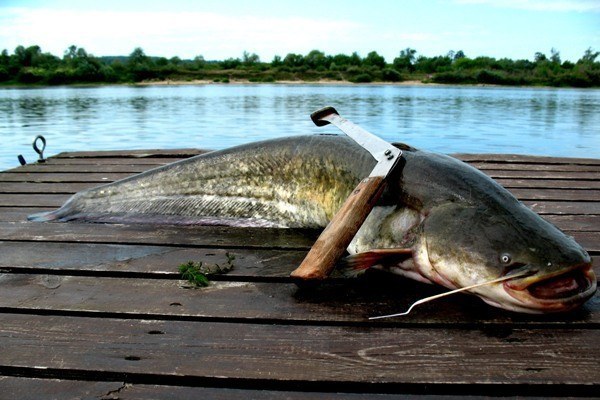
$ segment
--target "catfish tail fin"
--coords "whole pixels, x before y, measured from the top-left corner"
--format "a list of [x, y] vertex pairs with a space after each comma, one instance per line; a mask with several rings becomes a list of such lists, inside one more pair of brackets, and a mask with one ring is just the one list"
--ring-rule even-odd
[[73, 206], [73, 202], [71, 198], [64, 204], [59, 208], [55, 210], [51, 211], [42, 212], [29, 215], [27, 218], [29, 221], [38, 222], [43, 222], [60, 221], [62, 222], [71, 220], [76, 219], [79, 214]]

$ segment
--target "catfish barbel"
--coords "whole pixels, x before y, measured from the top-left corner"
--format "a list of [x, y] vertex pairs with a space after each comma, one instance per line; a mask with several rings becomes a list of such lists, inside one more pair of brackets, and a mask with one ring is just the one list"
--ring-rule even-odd
[[[427, 283], [435, 283], [455, 289], [493, 280], [519, 270], [530, 271], [527, 276], [469, 290], [491, 305], [518, 312], [537, 313], [566, 311], [578, 307], [595, 293], [597, 283], [589, 254], [574, 240], [521, 203], [503, 187], [478, 170], [452, 157], [418, 150], [406, 145], [396, 145], [403, 150], [402, 160], [390, 176], [384, 193], [348, 247], [349, 256], [344, 263], [357, 270], [376, 267]], [[285, 138], [253, 143], [204, 154], [147, 171], [112, 183], [77, 193], [58, 210], [29, 216], [34, 221], [67, 221], [208, 224], [246, 226], [322, 228], [326, 225], [361, 179], [367, 176], [375, 165], [374, 157], [347, 137], [335, 135], [318, 135]]]

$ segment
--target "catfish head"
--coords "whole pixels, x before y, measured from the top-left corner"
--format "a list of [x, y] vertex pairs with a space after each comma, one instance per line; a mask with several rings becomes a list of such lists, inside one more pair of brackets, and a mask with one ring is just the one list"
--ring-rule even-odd
[[[491, 305], [509, 310], [528, 313], [561, 312], [571, 310], [581, 305], [595, 293], [597, 284], [589, 254], [574, 240], [522, 204], [516, 201], [506, 206], [496, 204], [492, 207], [457, 201], [438, 205], [430, 209], [422, 225], [423, 233], [422, 240], [428, 263], [421, 263], [421, 273], [431, 280], [453, 289], [480, 283], [524, 271], [528, 275], [498, 283], [483, 286], [470, 290]], [[422, 264], [429, 264], [425, 269]]]

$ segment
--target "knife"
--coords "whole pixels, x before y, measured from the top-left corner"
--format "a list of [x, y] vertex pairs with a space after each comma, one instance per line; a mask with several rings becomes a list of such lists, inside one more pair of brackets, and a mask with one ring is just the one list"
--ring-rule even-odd
[[368, 177], [364, 178], [352, 192], [320, 235], [299, 267], [291, 273], [291, 277], [299, 281], [323, 280], [327, 278], [380, 197], [385, 187], [385, 179], [397, 164], [402, 154], [401, 150], [389, 143], [340, 116], [334, 107], [326, 107], [311, 114], [311, 118], [317, 126], [332, 124], [336, 126], [372, 155], [378, 162]]

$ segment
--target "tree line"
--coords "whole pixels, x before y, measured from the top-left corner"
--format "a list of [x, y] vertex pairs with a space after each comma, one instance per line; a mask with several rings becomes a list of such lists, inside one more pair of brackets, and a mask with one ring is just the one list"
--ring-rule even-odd
[[192, 59], [153, 57], [146, 55], [142, 48], [135, 48], [129, 56], [109, 57], [95, 57], [84, 49], [74, 45], [65, 50], [62, 58], [43, 51], [38, 45], [28, 47], [18, 46], [11, 55], [5, 48], [0, 54], [0, 84], [32, 84], [55, 85], [87, 83], [133, 83], [137, 82], [175, 80], [183, 81], [204, 80], [226, 83], [233, 79], [246, 79], [252, 82], [272, 82], [286, 80], [314, 81], [324, 79], [359, 83], [376, 82], [398, 82], [408, 80], [439, 83], [470, 84], [569, 86], [574, 87], [600, 87], [600, 61], [596, 61], [600, 53], [588, 48], [577, 62], [562, 61], [558, 50], [552, 49], [549, 55], [539, 52], [534, 55], [533, 61], [527, 60], [498, 59], [484, 56], [470, 58], [462, 51], [450, 51], [444, 55], [429, 57], [417, 54], [417, 50], [410, 48], [402, 49], [390, 64], [374, 50], [362, 58], [358, 53], [329, 55], [317, 49], [305, 54], [290, 53], [283, 57], [277, 55], [269, 62], [264, 62], [254, 53], [244, 52], [241, 57], [215, 61], [207, 61], [200, 55]]

